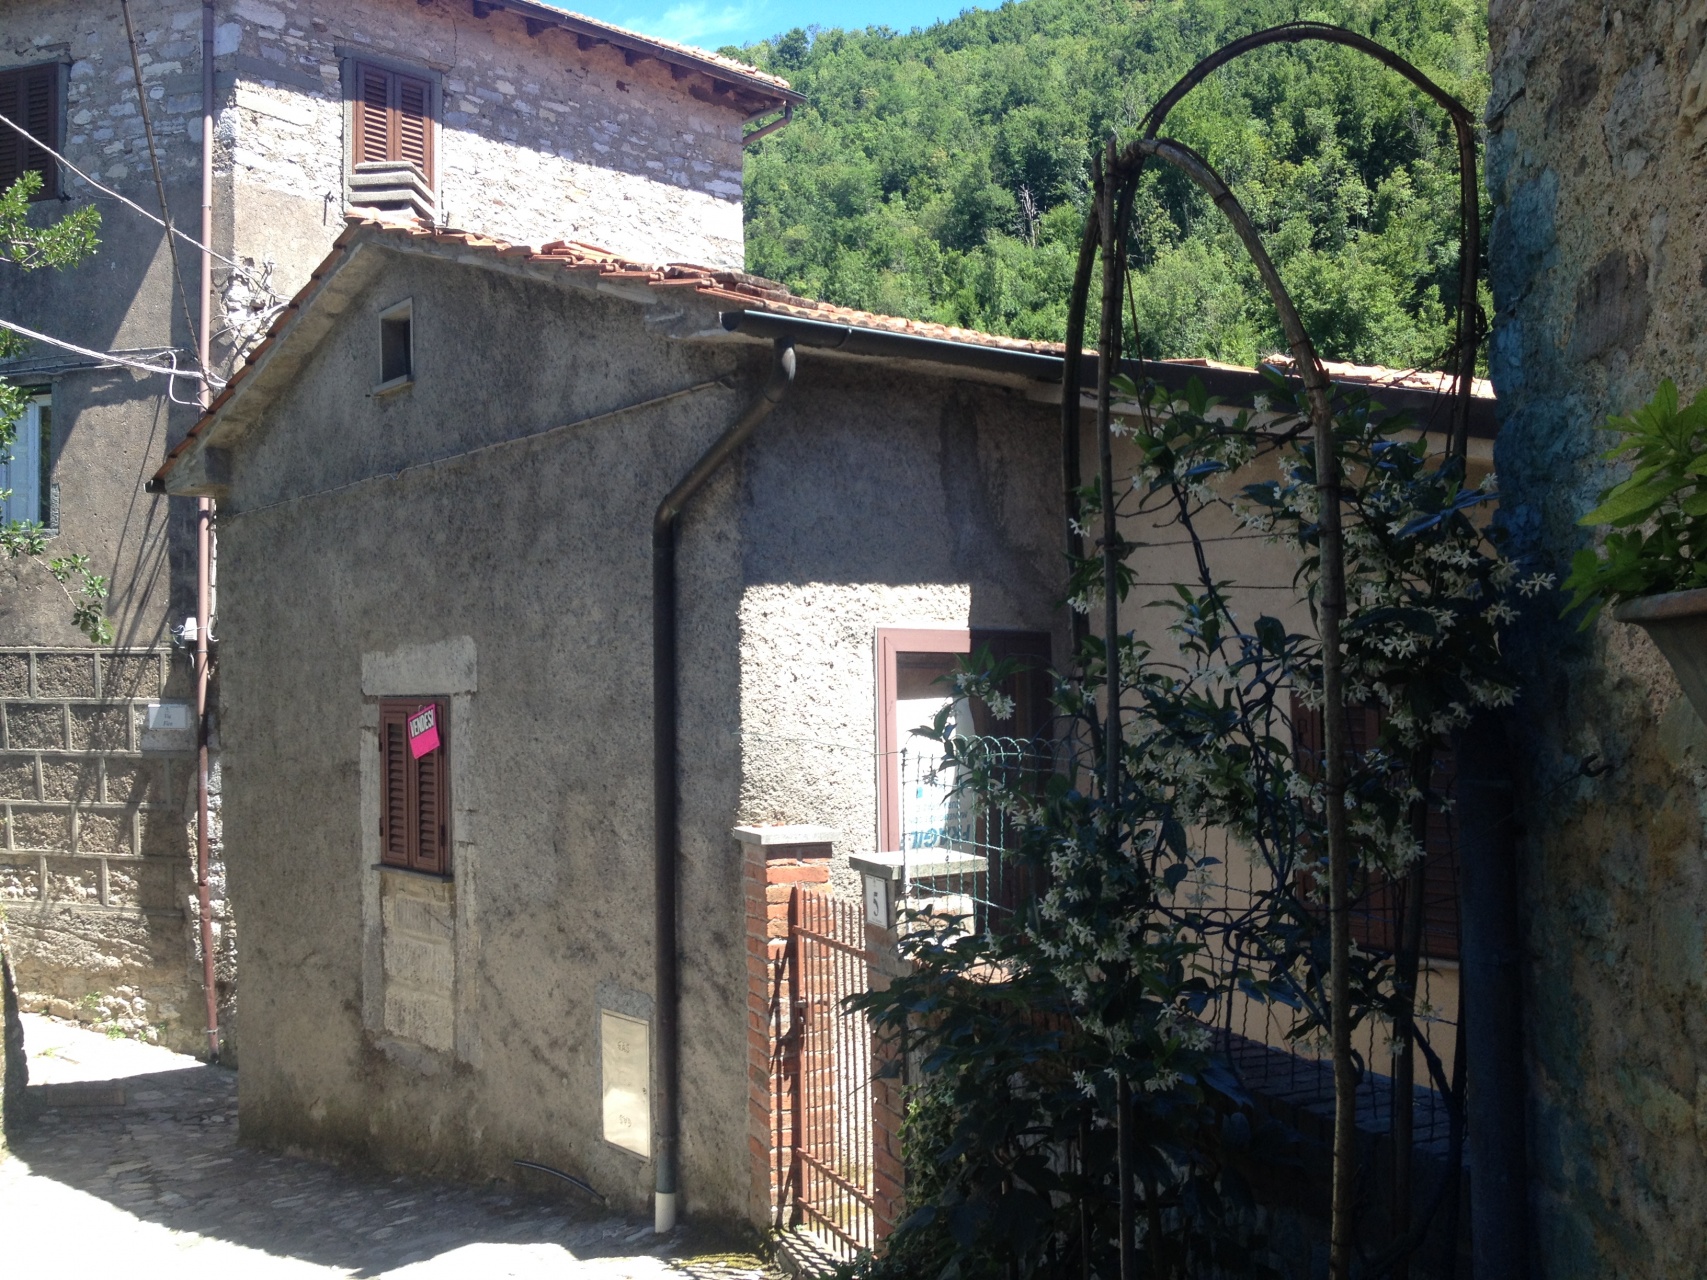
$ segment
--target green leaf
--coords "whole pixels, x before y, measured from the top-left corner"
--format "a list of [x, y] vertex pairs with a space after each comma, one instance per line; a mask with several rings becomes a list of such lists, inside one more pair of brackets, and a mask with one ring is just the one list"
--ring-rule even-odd
[[1621, 485], [1610, 491], [1606, 501], [1577, 520], [1578, 526], [1589, 527], [1603, 524], [1622, 525], [1638, 521], [1650, 514], [1668, 497], [1686, 482], [1681, 478], [1669, 478], [1632, 488]]

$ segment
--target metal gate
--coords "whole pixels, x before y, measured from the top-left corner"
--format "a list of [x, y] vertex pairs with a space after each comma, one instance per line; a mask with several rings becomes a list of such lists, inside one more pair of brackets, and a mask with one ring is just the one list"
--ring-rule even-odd
[[869, 973], [862, 902], [833, 898], [827, 890], [799, 885], [792, 894], [790, 913], [790, 958], [794, 995], [789, 1057], [793, 1088], [791, 1224], [808, 1230], [832, 1253], [847, 1259], [875, 1244], [871, 1031], [864, 1015], [844, 1008], [845, 998], [866, 991]]

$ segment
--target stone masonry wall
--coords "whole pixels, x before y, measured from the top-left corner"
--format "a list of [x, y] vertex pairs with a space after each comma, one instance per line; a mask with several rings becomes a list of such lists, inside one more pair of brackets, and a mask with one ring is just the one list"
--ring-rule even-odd
[[[1619, 1278], [1699, 1275], [1707, 1176], [1707, 734], [1646, 636], [1604, 617], [1585, 634], [1552, 616], [1561, 602], [1536, 610], [1517, 648], [1529, 683], [1521, 710], [1525, 794], [1523, 873], [1531, 973], [1526, 1024], [1531, 1065], [1531, 1161], [1540, 1276]], [[1573, 524], [1617, 470], [1598, 457], [1611, 441], [1595, 428], [1609, 415], [1641, 405], [1667, 375], [1690, 397], [1707, 382], [1707, 4], [1700, 0], [1594, 5], [1548, 0], [1494, 0], [1490, 14], [1494, 82], [1488, 110], [1487, 183], [1496, 210], [1490, 247], [1496, 316], [1490, 359], [1503, 417], [1496, 455], [1505, 521], [1561, 572], [1587, 535]]]
[[552, 29], [532, 38], [514, 14], [472, 18], [468, 6], [436, 0], [422, 7], [390, 0], [238, 0], [220, 29], [215, 53], [229, 60], [239, 82], [230, 117], [219, 121], [237, 180], [335, 208], [342, 191], [342, 149], [343, 125], [340, 51], [364, 50], [443, 70], [444, 107], [438, 154], [441, 219], [457, 227], [522, 241], [583, 240], [648, 260], [686, 260], [739, 268], [743, 264], [741, 122], [736, 113], [696, 101], [657, 62], [627, 66], [620, 52], [604, 47], [582, 52], [572, 34]]
[[[246, 257], [300, 259], [303, 239], [321, 251], [341, 227], [345, 137], [341, 67], [345, 55], [367, 52], [442, 73], [443, 115], [437, 150], [441, 221], [520, 242], [583, 239], [645, 259], [686, 260], [739, 268], [743, 263], [741, 120], [736, 112], [696, 101], [661, 63], [629, 65], [609, 46], [581, 51], [573, 35], [553, 29], [531, 37], [514, 14], [475, 18], [466, 4], [393, 0], [221, 0], [215, 46], [219, 103], [216, 165], [238, 204], [238, 251]], [[151, 174], [118, 5], [13, 4], [5, 10], [10, 63], [63, 57], [69, 64], [66, 153], [76, 165], [125, 188]], [[161, 161], [169, 181], [190, 179], [199, 171], [201, 6], [193, 0], [135, 0], [132, 9]], [[289, 226], [242, 221], [244, 191], [303, 202]], [[285, 297], [299, 287], [301, 278], [280, 278]], [[151, 187], [135, 196], [152, 207]], [[74, 178], [73, 195], [87, 194]]]
[[[194, 928], [195, 868], [184, 856], [194, 768], [193, 733], [148, 731], [145, 712], [166, 690], [169, 655], [157, 652], [0, 651], [0, 733], [0, 808], [4, 808], [4, 845], [0, 849], [0, 900], [5, 903], [22, 1006], [138, 1034], [178, 1048], [200, 1050], [205, 1022]], [[228, 952], [232, 942], [227, 920], [219, 925]]]

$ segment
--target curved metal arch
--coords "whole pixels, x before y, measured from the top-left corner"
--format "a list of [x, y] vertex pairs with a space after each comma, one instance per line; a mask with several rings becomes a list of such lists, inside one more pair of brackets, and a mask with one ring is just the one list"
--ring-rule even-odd
[[[1467, 430], [1478, 338], [1475, 319], [1478, 309], [1476, 271], [1481, 239], [1475, 121], [1468, 108], [1406, 59], [1367, 36], [1332, 24], [1303, 21], [1278, 25], [1238, 39], [1198, 62], [1151, 108], [1144, 118], [1144, 139], [1155, 139], [1173, 107], [1213, 72], [1252, 50], [1276, 44], [1316, 41], [1341, 45], [1365, 54], [1404, 77], [1445, 111], [1453, 123], [1459, 155], [1460, 197], [1460, 262], [1459, 303], [1455, 326], [1455, 346], [1458, 358], [1455, 377], [1450, 457], [1464, 458], [1467, 448]], [[1135, 185], [1142, 165], [1133, 145], [1122, 156], [1136, 161], [1128, 180]]]

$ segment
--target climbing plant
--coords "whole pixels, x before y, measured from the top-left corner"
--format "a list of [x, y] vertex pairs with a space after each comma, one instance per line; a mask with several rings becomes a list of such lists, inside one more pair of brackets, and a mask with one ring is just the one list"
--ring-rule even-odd
[[[1322, 771], [1293, 748], [1293, 699], [1320, 704], [1321, 642], [1267, 613], [1244, 619], [1233, 606], [1239, 585], [1217, 574], [1204, 514], [1216, 509], [1291, 549], [1306, 602], [1321, 590], [1314, 448], [1302, 395], [1276, 379], [1264, 415], [1224, 411], [1194, 386], [1178, 397], [1149, 382], [1123, 381], [1137, 466], [1119, 492], [1123, 600], [1153, 539], [1188, 543], [1197, 572], [1174, 586], [1167, 646], [1120, 635], [1111, 665], [1103, 638], [1091, 634], [1053, 688], [1061, 755], [1048, 770], [1022, 777], [944, 721], [930, 728], [971, 805], [1002, 810], [1019, 836], [1008, 855], [1044, 888], [1007, 926], [969, 935], [960, 922], [924, 915], [902, 941], [912, 972], [862, 1003], [917, 1069], [907, 1142], [912, 1213], [874, 1274], [958, 1276], [1120, 1275], [1121, 1164], [1131, 1171], [1130, 1245], [1144, 1275], [1269, 1274], [1251, 1206], [1250, 1174], [1298, 1163], [1302, 1154], [1282, 1126], [1260, 1118], [1222, 1051], [1235, 999], [1289, 1007], [1300, 1047], [1318, 1043], [1331, 1018]], [[1347, 559], [1346, 678], [1351, 697], [1385, 710], [1381, 737], [1349, 762], [1347, 797], [1356, 882], [1400, 878], [1420, 859], [1415, 812], [1446, 803], [1414, 769], [1418, 750], [1517, 694], [1499, 651], [1499, 629], [1551, 581], [1500, 552], [1491, 484], [1467, 485], [1461, 460], [1443, 458], [1413, 426], [1354, 396], [1334, 415], [1334, 443], [1344, 465]], [[1357, 954], [1348, 980], [1353, 1026], [1374, 1019], [1401, 1030], [1411, 1010], [1393, 955]], [[1006, 667], [975, 654], [955, 680], [1000, 715]], [[1211, 891], [1224, 857], [1258, 865], [1248, 902]], [[1101, 557], [1077, 564], [1075, 608], [1100, 606]], [[1110, 749], [1124, 761], [1118, 794], [1101, 789]], [[1453, 1089], [1444, 1063], [1430, 1059], [1426, 1071], [1443, 1093]], [[1110, 683], [1118, 690], [1120, 734], [1107, 734]], [[1127, 1160], [1119, 1159], [1121, 1105], [1131, 1108]], [[1080, 494], [1084, 519], [1101, 515], [1094, 485]], [[1259, 464], [1277, 478], [1240, 483]]]
[[[1373, 1017], [1390, 1026], [1394, 1048], [1394, 1233], [1366, 1268], [1401, 1275], [1429, 1223], [1409, 1221], [1412, 1054], [1452, 1102], [1454, 1144], [1462, 1140], [1461, 1089], [1416, 1030], [1422, 841], [1435, 794], [1433, 756], [1442, 738], [1516, 696], [1497, 638], [1522, 601], [1551, 584], [1500, 553], [1484, 511], [1493, 489], [1466, 483], [1467, 423], [1479, 328], [1475, 268], [1479, 237], [1474, 121], [1467, 108], [1405, 60], [1364, 35], [1298, 22], [1236, 40], [1191, 69], [1145, 116], [1145, 136], [1099, 161], [1067, 315], [1063, 421], [1072, 606], [1082, 614], [1074, 665], [1055, 681], [1065, 758], [1031, 789], [978, 766], [977, 745], [937, 733], [976, 805], [1004, 807], [1022, 835], [1017, 851], [1044, 890], [1026, 915], [983, 939], [927, 928], [909, 944], [916, 971], [865, 1004], [921, 1068], [913, 1161], [922, 1201], [897, 1238], [894, 1257], [949, 1274], [1192, 1275], [1259, 1268], [1240, 1172], [1271, 1141], [1215, 1048], [1213, 1014], [1243, 1000], [1294, 1006], [1293, 1036], [1325, 1043], [1335, 1083], [1329, 1273], [1346, 1280], [1359, 1250], [1355, 1090], [1362, 1071], [1352, 1034]], [[1217, 68], [1262, 45], [1309, 41], [1346, 45], [1395, 70], [1446, 112], [1459, 144], [1460, 221], [1451, 426], [1442, 451], [1362, 396], [1333, 398], [1310, 335], [1248, 212], [1203, 156], [1158, 134], [1173, 107]], [[1269, 296], [1304, 386], [1275, 381], [1262, 414], [1218, 412], [1197, 387], [1180, 399], [1122, 368], [1122, 353], [1146, 350], [1130, 277], [1144, 230], [1133, 214], [1146, 165], [1161, 166], [1201, 189], [1223, 215]], [[1240, 619], [1198, 521], [1211, 506], [1291, 548], [1314, 634], [1291, 632], [1277, 615]], [[1144, 542], [1134, 527], [1162, 525], [1191, 549], [1196, 575], [1176, 585], [1169, 651], [1157, 654], [1121, 622]], [[1350, 941], [1351, 902], [1372, 877], [1392, 881], [1406, 906], [1392, 955], [1369, 954]], [[1080, 488], [1081, 349], [1095, 314], [1097, 482]], [[1220, 848], [1255, 860], [1263, 873], [1238, 903], [1204, 891]], [[1361, 705], [1381, 712], [1377, 741], [1354, 751], [1347, 737], [1348, 711]], [[1116, 476], [1114, 441], [1130, 431], [1139, 461], [1128, 481]], [[1305, 752], [1294, 705], [1320, 718], [1320, 749]], [[1231, 479], [1262, 457], [1279, 477], [1239, 486]], [[1430, 1203], [1454, 1204], [1455, 1156]], [[968, 668], [961, 689], [991, 699], [987, 675]]]

